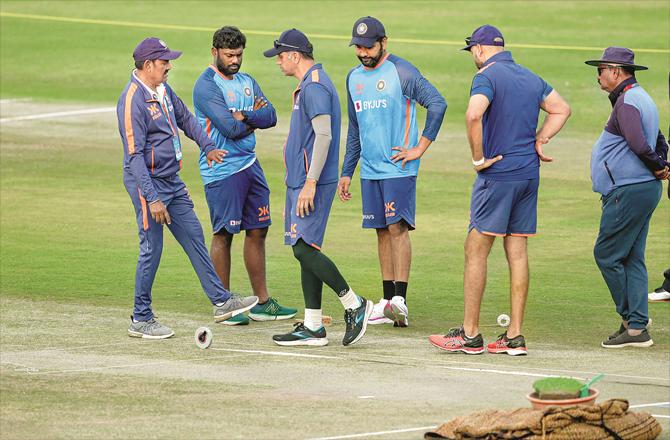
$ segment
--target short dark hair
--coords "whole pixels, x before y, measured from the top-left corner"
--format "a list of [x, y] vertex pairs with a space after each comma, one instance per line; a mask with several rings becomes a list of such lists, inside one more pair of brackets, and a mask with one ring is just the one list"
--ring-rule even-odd
[[629, 66], [621, 66], [621, 69], [628, 74], [632, 76], [635, 76], [635, 69]]
[[225, 48], [230, 49], [244, 48], [246, 44], [246, 37], [236, 26], [224, 26], [215, 32], [213, 36], [213, 40], [212, 44], [214, 48], [219, 49]]
[[307, 43], [306, 49], [310, 52], [306, 53], [308, 52], [299, 52], [308, 59], [313, 61], [314, 59], [313, 50], [313, 46], [311, 43]]
[[146, 60], [137, 60], [139, 61], [135, 61], [135, 68], [138, 70], [143, 70], [143, 67]]

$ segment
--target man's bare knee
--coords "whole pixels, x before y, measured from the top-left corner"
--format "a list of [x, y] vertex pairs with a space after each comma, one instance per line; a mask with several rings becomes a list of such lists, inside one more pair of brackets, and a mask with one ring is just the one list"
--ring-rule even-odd
[[400, 220], [402, 221], [389, 225], [388, 226], [388, 231], [392, 237], [397, 238], [406, 234], [409, 232], [409, 228], [407, 223], [403, 220]]

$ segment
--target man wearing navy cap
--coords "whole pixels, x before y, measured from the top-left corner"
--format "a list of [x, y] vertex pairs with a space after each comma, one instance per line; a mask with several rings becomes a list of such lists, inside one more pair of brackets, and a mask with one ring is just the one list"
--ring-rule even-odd
[[257, 296], [244, 297], [228, 292], [221, 283], [213, 267], [205, 246], [202, 228], [193, 210], [193, 204], [186, 188], [178, 173], [181, 168], [182, 152], [177, 127], [198, 144], [208, 161], [220, 163], [227, 152], [216, 148], [200, 127], [196, 119], [166, 82], [171, 65], [170, 61], [179, 57], [181, 52], [171, 51], [163, 41], [156, 38], [147, 38], [136, 47], [133, 56], [136, 67], [117, 104], [118, 127], [124, 148], [124, 184], [134, 206], [139, 230], [140, 250], [136, 273], [135, 305], [128, 336], [149, 339], [162, 339], [171, 337], [175, 332], [156, 320], [151, 307], [153, 281], [160, 261], [163, 241], [163, 227], [165, 223], [188, 255], [204, 291], [212, 303], [215, 321], [221, 321], [248, 310], [258, 302]]
[[[422, 76], [418, 69], [405, 60], [387, 52], [387, 39], [384, 26], [378, 19], [369, 16], [358, 19], [353, 27], [350, 46], [355, 46], [356, 55], [361, 63], [350, 71], [347, 78], [349, 124], [345, 156], [338, 188], [338, 196], [345, 202], [351, 199], [350, 186], [352, 176], [360, 158], [361, 164], [361, 184], [363, 228], [375, 229], [378, 240], [378, 253], [382, 276], [383, 299], [375, 305], [370, 324], [392, 323], [397, 327], [406, 327], [408, 323], [408, 310], [406, 298], [411, 262], [411, 245], [409, 231], [415, 229], [416, 182], [420, 159], [437, 136], [447, 107], [445, 100], [431, 83]], [[416, 117], [416, 103], [427, 109], [426, 124], [420, 137]]]
[[356, 343], [365, 333], [373, 303], [357, 295], [350, 287], [333, 262], [321, 252], [327, 222], [337, 185], [341, 115], [338, 95], [335, 87], [321, 65], [314, 62], [313, 47], [303, 32], [296, 29], [291, 29], [282, 33], [279, 39], [274, 41], [274, 47], [264, 52], [265, 57], [277, 57], [276, 63], [284, 75], [296, 78], [299, 82], [297, 89], [293, 92], [291, 118], [288, 137], [284, 147], [284, 162], [286, 167], [285, 244], [292, 246], [293, 252], [301, 267], [301, 280], [305, 304], [305, 323], [298, 323], [290, 333], [272, 336], [276, 344], [286, 346], [301, 345], [322, 346], [329, 343], [322, 322], [322, 290], [324, 282], [337, 294], [345, 310], [344, 318], [346, 327], [343, 342], [345, 346]]
[[[211, 247], [211, 257], [218, 275], [226, 288], [230, 288], [231, 250], [234, 235], [245, 229], [244, 250], [244, 261], [254, 294], [259, 298], [259, 303], [250, 310], [249, 317], [257, 321], [272, 321], [292, 318], [298, 310], [281, 306], [268, 292], [266, 281], [265, 260], [265, 239], [271, 222], [270, 213], [270, 190], [255, 150], [256, 143], [255, 130], [275, 127], [277, 119], [275, 110], [253, 77], [240, 71], [246, 40], [245, 35], [235, 26], [225, 26], [214, 32], [211, 51], [213, 60], [194, 84], [193, 99], [195, 114], [201, 126], [217, 147], [228, 151], [224, 162], [210, 166], [203, 151], [200, 155], [200, 171], [204, 184], [214, 234]], [[222, 322], [228, 325], [246, 325], [250, 321], [243, 313]]]
[[[515, 355], [527, 355], [526, 343], [521, 331], [529, 280], [527, 248], [527, 237], [535, 235], [540, 161], [551, 162], [552, 158], [545, 155], [542, 146], [560, 131], [570, 115], [570, 108], [557, 92], [542, 79], [529, 70], [515, 63], [510, 52], [504, 50], [504, 37], [496, 27], [485, 25], [475, 30], [463, 49], [470, 52], [478, 70], [472, 84], [466, 118], [467, 132], [471, 150], [473, 167], [478, 174], [472, 189], [469, 232], [465, 244], [464, 297], [465, 301], [463, 326], [451, 329], [446, 335], [433, 335], [428, 338], [434, 346], [447, 351], [479, 354], [484, 352], [484, 342], [479, 330], [480, 308], [486, 282], [488, 256], [496, 236], [502, 237], [510, 273], [511, 321], [508, 330], [487, 346], [488, 352]], [[547, 113], [542, 127], [536, 132], [540, 108]]]
[[608, 47], [600, 59], [586, 61], [587, 65], [597, 66], [599, 86], [608, 93], [613, 109], [601, 135], [593, 147], [591, 161], [591, 175], [593, 191], [601, 194], [602, 208], [600, 228], [594, 250], [595, 259], [608, 287], [622, 321], [620, 328], [601, 344], [604, 348], [619, 348], [628, 346], [648, 347], [654, 344], [646, 328], [649, 322], [647, 296], [648, 276], [645, 261], [646, 240], [651, 217], [661, 197], [662, 187], [660, 180], [667, 179], [670, 175], [667, 159], [668, 146], [659, 128], [659, 116], [657, 108], [650, 96], [637, 82], [634, 72], [648, 68], [634, 63], [634, 52], [624, 47]]

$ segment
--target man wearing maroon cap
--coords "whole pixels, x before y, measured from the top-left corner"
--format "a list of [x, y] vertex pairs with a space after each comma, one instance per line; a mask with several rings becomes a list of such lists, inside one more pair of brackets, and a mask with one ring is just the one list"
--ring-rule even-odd
[[171, 51], [163, 41], [157, 38], [147, 38], [136, 47], [133, 56], [136, 67], [117, 104], [118, 125], [124, 148], [124, 184], [134, 206], [139, 231], [140, 251], [136, 272], [135, 305], [128, 336], [149, 339], [162, 339], [171, 337], [174, 333], [170, 328], [156, 321], [151, 307], [152, 285], [161, 257], [163, 237], [163, 223], [167, 226], [186, 252], [197, 274], [203, 289], [213, 305], [215, 322], [222, 321], [250, 309], [258, 302], [257, 296], [243, 297], [229, 292], [224, 288], [213, 267], [205, 246], [202, 228], [193, 210], [193, 205], [185, 185], [178, 175], [181, 166], [182, 154], [178, 128], [199, 145], [210, 162], [222, 162], [226, 152], [216, 148], [203, 131], [195, 118], [166, 82], [171, 65], [170, 61], [180, 57], [181, 51]]
[[667, 158], [668, 147], [659, 128], [659, 116], [657, 108], [650, 96], [637, 82], [635, 72], [648, 68], [634, 63], [634, 51], [621, 47], [608, 47], [600, 59], [585, 61], [587, 65], [597, 66], [599, 87], [608, 92], [613, 109], [601, 135], [593, 147], [591, 162], [591, 176], [594, 192], [601, 193], [602, 209], [600, 228], [594, 250], [595, 260], [608, 287], [622, 321], [620, 328], [601, 344], [603, 348], [648, 347], [654, 343], [646, 328], [649, 322], [647, 297], [648, 277], [645, 261], [645, 247], [651, 217], [661, 197], [662, 187], [660, 180], [668, 179], [670, 173]]

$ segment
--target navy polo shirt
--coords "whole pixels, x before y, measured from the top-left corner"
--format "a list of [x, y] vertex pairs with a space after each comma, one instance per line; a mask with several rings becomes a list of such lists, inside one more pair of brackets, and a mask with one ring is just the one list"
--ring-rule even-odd
[[335, 86], [325, 72], [320, 64], [315, 64], [306, 73], [293, 95], [293, 107], [290, 124], [289, 133], [284, 150], [284, 159], [286, 167], [286, 186], [292, 188], [298, 188], [303, 186], [311, 163], [315, 136], [311, 121], [314, 117], [324, 114], [331, 116], [331, 133], [332, 137], [326, 161], [318, 181], [319, 185], [338, 182], [339, 143], [340, 137], [341, 113], [339, 99]]
[[487, 97], [490, 104], [483, 117], [483, 139], [484, 157], [491, 158], [501, 154], [504, 158], [490, 167], [479, 172], [483, 176], [498, 180], [523, 180], [539, 178], [539, 158], [535, 150], [535, 143], [540, 105], [553, 89], [541, 78], [526, 68], [515, 63], [509, 51], [503, 51], [489, 58], [474, 77], [470, 96], [481, 94]]

